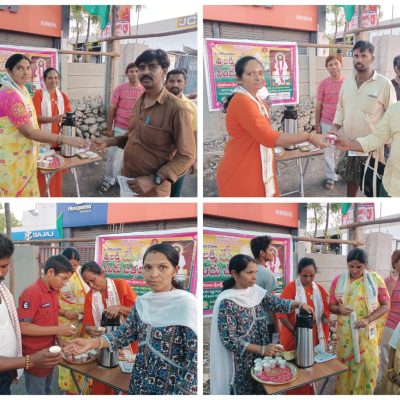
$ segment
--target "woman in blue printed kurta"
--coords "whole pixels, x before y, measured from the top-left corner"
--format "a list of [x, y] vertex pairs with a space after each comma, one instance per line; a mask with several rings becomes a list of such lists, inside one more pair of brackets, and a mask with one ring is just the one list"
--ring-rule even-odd
[[149, 394], [156, 395], [197, 394], [197, 301], [193, 295], [183, 290], [179, 290], [175, 278], [178, 271], [179, 254], [172, 246], [165, 244], [156, 244], [147, 249], [143, 259], [143, 271], [144, 279], [152, 290], [139, 298], [125, 323], [117, 330], [107, 335], [91, 339], [76, 339], [63, 349], [66, 353], [81, 354], [93, 348], [109, 348], [113, 350], [122, 348], [134, 341], [138, 340], [138, 351], [133, 368], [129, 390], [129, 394]]
[[264, 388], [251, 377], [250, 370], [256, 358], [267, 355], [272, 356], [281, 351], [279, 347], [271, 343], [272, 338], [269, 337], [266, 320], [269, 311], [287, 313], [300, 307], [309, 312], [313, 312], [312, 308], [305, 303], [276, 297], [255, 284], [257, 269], [257, 265], [254, 259], [248, 256], [240, 254], [235, 256], [230, 260], [229, 268], [232, 278], [224, 282], [223, 291], [218, 297], [214, 306], [211, 333], [211, 394], [265, 394]]

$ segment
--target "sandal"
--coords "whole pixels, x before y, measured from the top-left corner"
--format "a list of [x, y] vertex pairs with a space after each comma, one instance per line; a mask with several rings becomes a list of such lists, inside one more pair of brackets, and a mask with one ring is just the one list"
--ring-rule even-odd
[[326, 179], [324, 183], [325, 188], [330, 191], [334, 189], [335, 185], [335, 181], [331, 179]]
[[107, 181], [103, 181], [100, 186], [98, 190], [100, 193], [104, 193], [108, 192], [113, 185], [111, 184]]

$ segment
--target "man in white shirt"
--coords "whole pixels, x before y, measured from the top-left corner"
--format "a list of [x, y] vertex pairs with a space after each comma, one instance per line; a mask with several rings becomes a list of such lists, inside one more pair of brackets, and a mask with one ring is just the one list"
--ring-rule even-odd
[[[375, 59], [373, 43], [365, 41], [358, 41], [353, 48], [353, 63], [355, 70], [355, 74], [343, 82], [339, 94], [339, 98], [332, 128], [329, 133], [338, 135], [338, 131], [342, 128], [344, 138], [354, 140], [369, 135], [376, 127], [390, 105], [396, 101], [395, 90], [390, 80], [373, 70], [372, 65]], [[337, 164], [335, 172], [341, 176], [347, 183], [347, 197], [356, 197], [358, 192], [361, 165], [365, 158], [362, 153], [346, 152], [341, 155]], [[379, 160], [384, 163], [384, 148], [377, 150]]]
[[4, 235], [0, 233], [0, 395], [11, 394], [10, 387], [13, 380], [21, 375], [23, 369], [29, 370], [31, 367], [42, 368], [52, 368], [56, 366], [61, 359], [61, 353], [51, 353], [45, 349], [29, 356], [22, 356], [22, 348], [21, 335], [17, 312], [12, 294], [6, 286], [4, 281], [8, 272], [10, 260], [14, 251], [14, 246], [11, 240]]

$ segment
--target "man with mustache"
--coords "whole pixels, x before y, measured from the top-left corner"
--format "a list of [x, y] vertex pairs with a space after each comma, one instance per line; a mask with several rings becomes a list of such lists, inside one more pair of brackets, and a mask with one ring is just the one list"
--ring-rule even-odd
[[28, 356], [22, 356], [22, 351], [21, 332], [17, 312], [12, 294], [6, 286], [4, 281], [8, 272], [10, 260], [14, 252], [14, 243], [4, 235], [0, 233], [0, 338], [0, 395], [11, 395], [10, 387], [14, 379], [20, 376], [24, 369], [28, 370], [33, 367], [38, 368], [53, 368], [58, 364], [61, 359], [61, 353], [50, 353], [47, 348]]
[[[195, 138], [197, 144], [197, 105], [182, 93], [186, 86], [187, 80], [186, 72], [182, 69], [178, 68], [170, 71], [167, 73], [165, 86], [168, 91], [176, 96], [184, 102], [187, 106], [189, 110], [191, 115], [192, 127]], [[179, 197], [182, 188], [185, 175], [182, 175], [172, 186], [171, 193], [171, 197]], [[194, 173], [196, 170], [196, 160], [191, 169], [191, 173]]]
[[111, 146], [118, 146], [124, 149], [124, 157], [121, 175], [132, 179], [127, 182], [130, 188], [137, 196], [152, 197], [170, 197], [171, 185], [191, 167], [195, 159], [196, 147], [189, 110], [182, 101], [165, 89], [164, 82], [170, 63], [167, 53], [160, 49], [155, 50], [146, 50], [135, 61], [139, 71], [139, 80], [145, 91], [135, 104], [127, 134], [120, 137], [93, 139], [92, 146], [96, 151]]
[[[335, 116], [330, 134], [338, 135], [338, 131], [341, 127], [345, 138], [353, 140], [371, 133], [377, 125], [390, 105], [396, 101], [395, 91], [389, 79], [379, 74], [371, 68], [375, 58], [373, 44], [367, 41], [358, 41], [353, 48], [353, 64], [356, 71], [355, 75], [344, 81], [339, 94], [339, 99]], [[367, 158], [360, 154], [356, 155], [352, 152], [341, 153], [335, 172], [341, 176], [347, 183], [347, 197], [357, 197], [360, 174], [360, 164]], [[378, 150], [379, 160], [384, 162], [384, 151], [383, 147]]]

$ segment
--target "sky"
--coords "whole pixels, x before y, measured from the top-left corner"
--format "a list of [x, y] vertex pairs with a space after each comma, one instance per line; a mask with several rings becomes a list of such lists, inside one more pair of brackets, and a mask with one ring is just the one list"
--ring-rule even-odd
[[[188, 15], [192, 15], [196, 13], [198, 6], [192, 4], [189, 0], [188, 2], [180, 2], [178, 6], [174, 7], [173, 3], [164, 3], [163, 7], [151, 4], [141, 11], [139, 17], [139, 24], [141, 24], [184, 16]], [[131, 24], [134, 25], [137, 17], [137, 13], [132, 10], [131, 13]]]

